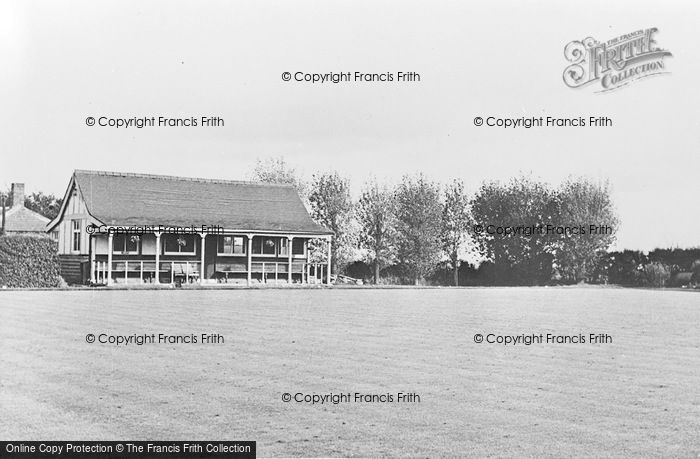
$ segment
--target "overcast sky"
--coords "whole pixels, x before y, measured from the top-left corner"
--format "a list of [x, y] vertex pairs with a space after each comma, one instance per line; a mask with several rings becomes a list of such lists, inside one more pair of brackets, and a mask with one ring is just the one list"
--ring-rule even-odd
[[[699, 114], [700, 45], [697, 40], [698, 6], [692, 2], [588, 1], [411, 2], [353, 1], [159, 1], [71, 2], [4, 0], [0, 5], [0, 127], [0, 187], [24, 181], [29, 189], [62, 195], [74, 168], [245, 180], [257, 157], [281, 155], [306, 174], [333, 168], [351, 177], [356, 190], [370, 173], [394, 182], [407, 173], [422, 172], [440, 182], [461, 177], [473, 191], [485, 179], [506, 179], [523, 171], [555, 184], [572, 174], [611, 180], [622, 224], [617, 247], [647, 250], [659, 246], [700, 246], [698, 200], [700, 195]], [[648, 27], [657, 27], [656, 43], [674, 54], [665, 62], [671, 74], [636, 82], [621, 90], [601, 95], [587, 89], [570, 89], [562, 83], [565, 44], [591, 36], [602, 41]], [[614, 122], [613, 128], [507, 130], [473, 126], [474, 116], [609, 116]], [[225, 127], [123, 129], [87, 127], [85, 117], [161, 116], [178, 117], [221, 116]], [[285, 72], [419, 72], [421, 83], [357, 83], [315, 85], [281, 81]]]

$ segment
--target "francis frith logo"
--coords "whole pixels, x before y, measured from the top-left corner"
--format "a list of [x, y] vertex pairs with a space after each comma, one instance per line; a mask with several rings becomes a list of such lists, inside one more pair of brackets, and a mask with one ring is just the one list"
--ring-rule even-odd
[[564, 51], [565, 57], [569, 63], [563, 74], [563, 79], [566, 85], [572, 88], [578, 88], [592, 84], [599, 89], [594, 92], [606, 92], [618, 89], [638, 80], [651, 76], [669, 73], [664, 58], [673, 56], [670, 52], [659, 47], [654, 39], [658, 28], [649, 28], [636, 31], [613, 38], [605, 42], [600, 42], [591, 37], [570, 42], [565, 47]]

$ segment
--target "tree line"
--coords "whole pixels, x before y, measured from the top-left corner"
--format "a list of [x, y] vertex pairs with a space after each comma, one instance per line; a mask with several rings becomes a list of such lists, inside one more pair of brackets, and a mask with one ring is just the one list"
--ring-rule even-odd
[[358, 262], [371, 268], [371, 277], [376, 284], [383, 281], [420, 284], [433, 280], [436, 272], [447, 267], [452, 271], [452, 285], [460, 285], [460, 267], [471, 253], [481, 259], [482, 270], [488, 270], [491, 285], [538, 285], [552, 282], [575, 283], [591, 279], [600, 261], [614, 241], [619, 222], [611, 197], [610, 183], [593, 181], [584, 177], [571, 177], [557, 187], [524, 175], [504, 183], [493, 181], [484, 182], [474, 194], [468, 194], [463, 182], [457, 179], [443, 185], [421, 174], [405, 175], [397, 185], [390, 185], [371, 178], [364, 183], [358, 200], [352, 198], [349, 179], [336, 172], [316, 173], [308, 184], [281, 158], [258, 159], [251, 176], [252, 180], [295, 185], [315, 221], [333, 231], [332, 258], [334, 272], [355, 272]]
[[674, 248], [672, 249], [656, 249], [646, 253], [635, 250], [627, 250], [608, 252], [599, 262], [593, 274], [594, 281], [600, 283], [607, 283], [633, 287], [667, 287], [700, 286], [700, 248]]
[[[353, 200], [349, 179], [335, 171], [314, 174], [307, 182], [282, 157], [258, 159], [249, 176], [251, 180], [269, 183], [291, 184], [295, 187], [314, 220], [334, 232], [331, 246], [333, 271], [379, 283], [423, 283], [461, 285], [545, 285], [555, 283], [569, 284], [583, 282], [656, 287], [690, 285], [700, 285], [700, 249], [658, 249], [648, 253], [629, 250], [610, 252], [619, 224], [608, 182], [597, 182], [584, 177], [570, 177], [557, 187], [523, 174], [506, 182], [484, 181], [474, 193], [468, 193], [463, 182], [457, 179], [445, 184], [432, 181], [422, 174], [406, 175], [396, 184], [383, 183], [371, 177], [363, 185], [358, 198]], [[63, 199], [37, 191], [26, 197], [24, 205], [52, 220], [56, 215]], [[606, 228], [610, 231], [583, 234], [537, 231], [548, 226], [554, 228]], [[326, 248], [322, 240], [311, 243], [311, 256], [325, 262]], [[7, 208], [12, 206], [10, 190], [0, 195]], [[511, 233], [494, 231], [510, 227]]]

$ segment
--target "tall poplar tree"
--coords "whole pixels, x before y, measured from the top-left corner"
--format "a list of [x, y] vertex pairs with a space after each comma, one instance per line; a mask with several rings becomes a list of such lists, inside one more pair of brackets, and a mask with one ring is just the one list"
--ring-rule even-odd
[[459, 274], [460, 254], [469, 237], [468, 233], [470, 224], [469, 207], [469, 200], [464, 190], [464, 183], [460, 180], [455, 180], [445, 189], [445, 198], [442, 211], [442, 233], [441, 238], [443, 250], [449, 259], [453, 269], [453, 281], [455, 286], [459, 286]]
[[397, 209], [397, 228], [399, 236], [398, 249], [398, 259], [413, 279], [416, 285], [420, 284], [426, 277], [434, 271], [441, 254], [441, 220], [442, 208], [439, 185], [427, 179], [423, 174], [415, 176], [405, 176], [397, 188], [395, 194]]
[[360, 198], [356, 206], [356, 216], [360, 228], [359, 237], [360, 247], [366, 250], [368, 261], [373, 267], [375, 284], [379, 284], [380, 270], [394, 262], [396, 255], [396, 212], [393, 193], [386, 185], [380, 186], [375, 179], [365, 185]]

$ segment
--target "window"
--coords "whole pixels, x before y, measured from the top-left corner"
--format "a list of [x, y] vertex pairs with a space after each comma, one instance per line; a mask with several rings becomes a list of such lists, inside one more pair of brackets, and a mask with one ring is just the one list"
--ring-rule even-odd
[[72, 220], [72, 251], [79, 252], [81, 249], [81, 224], [80, 220]]
[[125, 239], [125, 252], [130, 253], [138, 253], [138, 250], [140, 242], [140, 235], [128, 235]]
[[295, 255], [304, 255], [305, 251], [305, 239], [295, 238], [292, 242], [292, 254]]
[[140, 239], [140, 235], [128, 234], [118, 234], [113, 237], [113, 253], [133, 254], [137, 254], [139, 251]]
[[221, 254], [244, 255], [246, 252], [245, 245], [245, 241], [243, 236], [223, 236], [219, 238], [219, 246], [218, 253]]
[[192, 255], [195, 254], [195, 235], [189, 234], [183, 235], [166, 235], [164, 253], [167, 254], [188, 254]]
[[233, 253], [236, 254], [245, 254], [246, 250], [244, 242], [244, 238], [241, 236], [234, 236], [233, 239]]
[[280, 239], [279, 255], [282, 256], [288, 256], [288, 242], [289, 242], [287, 238], [284, 237]]
[[254, 236], [256, 237], [253, 237], [252, 246], [252, 254], [262, 254], [262, 240], [263, 238], [258, 236]]
[[263, 236], [254, 236], [252, 244], [252, 254], [256, 255], [260, 255], [275, 256], [278, 254], [278, 248], [280, 244], [280, 238]]
[[276, 240], [273, 238], [264, 238], [263, 249], [263, 254], [266, 255], [275, 255], [276, 253]]
[[228, 254], [233, 254], [233, 237], [229, 236], [223, 236], [221, 239], [221, 243], [219, 249], [219, 253]]

